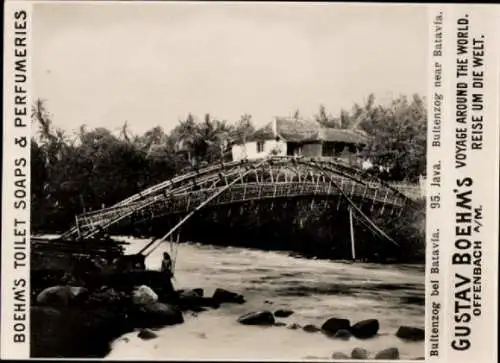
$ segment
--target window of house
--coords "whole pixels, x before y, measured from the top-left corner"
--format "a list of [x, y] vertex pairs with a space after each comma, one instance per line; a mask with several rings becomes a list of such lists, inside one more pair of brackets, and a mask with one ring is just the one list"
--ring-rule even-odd
[[257, 152], [260, 153], [264, 151], [264, 141], [258, 141], [257, 144]]

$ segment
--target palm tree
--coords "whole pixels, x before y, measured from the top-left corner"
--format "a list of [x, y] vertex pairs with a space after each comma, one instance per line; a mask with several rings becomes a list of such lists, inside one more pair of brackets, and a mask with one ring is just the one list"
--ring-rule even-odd
[[172, 131], [171, 136], [175, 142], [174, 148], [178, 152], [186, 152], [187, 154], [189, 163], [193, 165], [195, 161], [193, 158], [193, 154], [194, 146], [198, 137], [199, 131], [193, 116], [192, 114], [188, 114], [187, 120], [180, 121], [179, 125]]

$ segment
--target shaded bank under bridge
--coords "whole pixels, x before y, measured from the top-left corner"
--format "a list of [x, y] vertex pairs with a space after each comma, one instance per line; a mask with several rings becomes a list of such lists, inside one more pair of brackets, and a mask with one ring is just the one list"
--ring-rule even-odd
[[371, 221], [369, 215], [373, 213], [394, 215], [413, 205], [414, 201], [394, 187], [361, 169], [354, 168], [338, 161], [310, 158], [282, 157], [272, 157], [265, 159], [239, 161], [215, 164], [202, 169], [181, 175], [146, 189], [110, 207], [77, 215], [73, 228], [63, 234], [62, 239], [88, 239], [129, 224], [142, 222], [166, 216], [178, 215], [180, 220], [161, 240], [167, 239], [201, 208], [216, 208], [224, 205], [239, 204], [251, 201], [277, 201], [285, 199], [306, 198], [311, 199], [311, 209], [315, 202], [334, 203], [339, 207], [341, 201], [347, 202], [352, 224], [353, 215], [375, 233], [389, 240], [391, 239]]

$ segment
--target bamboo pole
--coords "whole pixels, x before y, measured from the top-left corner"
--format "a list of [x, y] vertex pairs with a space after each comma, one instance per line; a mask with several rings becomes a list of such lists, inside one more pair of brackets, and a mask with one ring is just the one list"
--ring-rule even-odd
[[353, 224], [353, 215], [352, 208], [350, 205], [348, 209], [349, 213], [349, 217], [350, 233], [351, 250], [352, 260], [354, 261], [356, 260], [355, 249], [355, 240]]
[[[157, 241], [161, 242], [169, 237], [179, 228], [190, 218], [198, 211], [217, 197], [222, 193], [228, 189], [238, 181], [252, 171], [254, 171], [251, 169], [246, 172], [240, 175], [240, 176], [224, 187], [220, 189], [213, 194], [200, 204], [173, 227], [169, 232], [159, 239], [155, 239], [149, 243], [143, 248], [137, 254], [141, 254], [154, 244]], [[156, 249], [152, 248], [146, 255], [146, 257]]]

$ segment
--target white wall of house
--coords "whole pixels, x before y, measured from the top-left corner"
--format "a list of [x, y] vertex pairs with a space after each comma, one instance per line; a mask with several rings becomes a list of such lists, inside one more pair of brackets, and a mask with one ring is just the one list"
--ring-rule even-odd
[[259, 141], [248, 142], [244, 144], [234, 145], [232, 147], [232, 159], [235, 161], [241, 160], [246, 158], [250, 160], [255, 159], [263, 158], [269, 156], [275, 149], [274, 155], [278, 155], [285, 156], [287, 151], [287, 146], [285, 141], [279, 140], [280, 141], [272, 140], [266, 140], [258, 142]]

